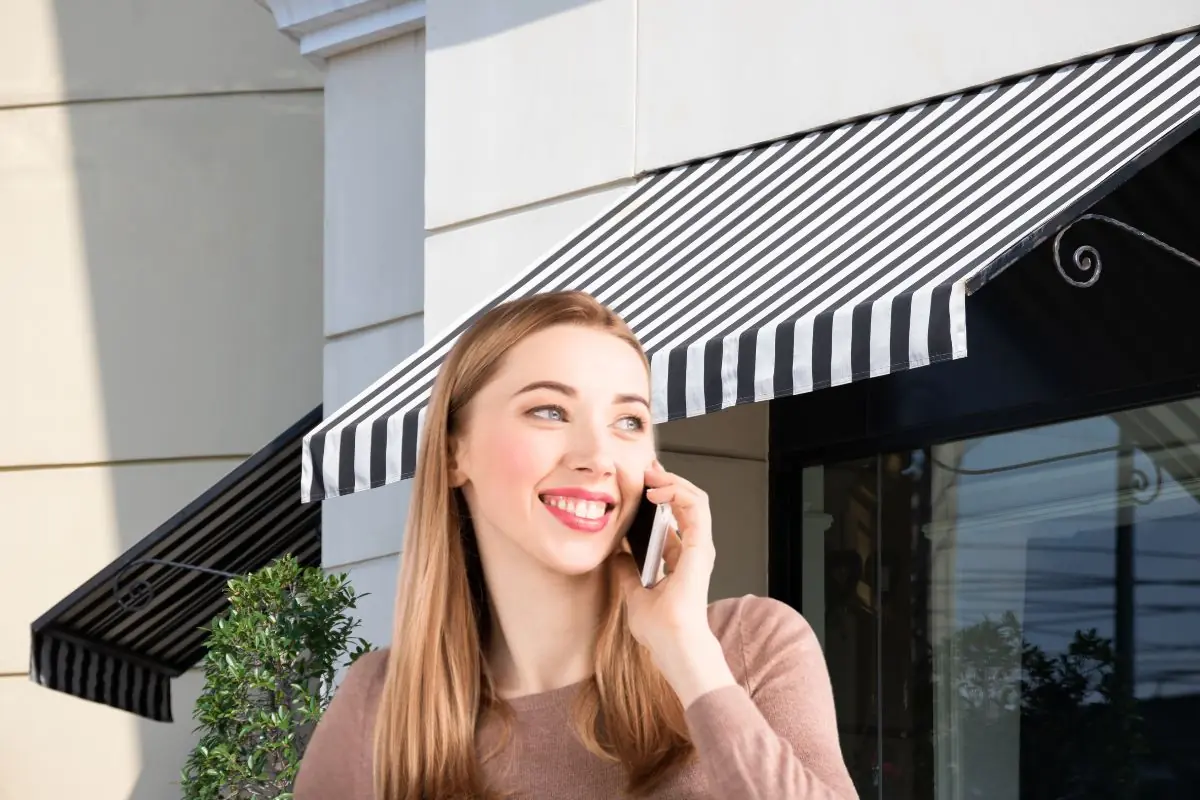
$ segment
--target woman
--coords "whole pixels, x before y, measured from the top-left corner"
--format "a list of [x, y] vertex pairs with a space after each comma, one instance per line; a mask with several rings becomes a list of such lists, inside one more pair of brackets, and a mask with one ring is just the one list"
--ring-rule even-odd
[[[650, 419], [648, 362], [635, 336], [616, 315], [584, 293], [552, 293], [505, 304], [487, 313], [457, 341], [441, 369], [428, 407], [401, 563], [392, 648], [363, 656], [350, 669], [310, 743], [296, 783], [296, 800], [428, 800], [469, 797], [590, 798], [856, 798], [840, 753], [829, 679], [814, 633], [797, 613], [777, 602], [751, 596], [707, 604], [714, 550], [708, 501], [703, 491], [658, 464]], [[645, 590], [623, 538], [644, 493], [654, 503], [669, 503], [679, 526], [666, 545], [664, 579]]]

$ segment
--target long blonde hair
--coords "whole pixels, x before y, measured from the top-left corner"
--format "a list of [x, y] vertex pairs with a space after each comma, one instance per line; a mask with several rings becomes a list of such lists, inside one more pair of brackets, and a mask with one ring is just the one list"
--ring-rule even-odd
[[[451, 486], [451, 447], [466, 405], [492, 379], [507, 352], [526, 337], [554, 325], [573, 324], [606, 331], [629, 343], [649, 366], [639, 342], [621, 318], [586, 293], [556, 291], [500, 305], [482, 316], [454, 345], [440, 369], [426, 413], [398, 583], [393, 636], [375, 732], [375, 785], [377, 800], [427, 800], [464, 797], [485, 798], [498, 796], [485, 783], [476, 749], [476, 729], [484, 715], [495, 713], [508, 725], [512, 712], [495, 691], [485, 657], [491, 631], [491, 613], [472, 526], [460, 491]], [[610, 572], [608, 599], [598, 635], [593, 675], [574, 702], [573, 726], [582, 743], [598, 757], [622, 764], [628, 775], [627, 791], [637, 796], [648, 792], [693, 753], [681, 703], [643, 648], [632, 637]]]

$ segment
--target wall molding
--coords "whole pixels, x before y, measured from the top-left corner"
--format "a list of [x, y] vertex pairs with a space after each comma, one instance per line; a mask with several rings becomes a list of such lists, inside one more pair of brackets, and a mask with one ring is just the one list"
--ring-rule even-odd
[[426, 0], [254, 0], [271, 12], [280, 31], [298, 43], [302, 55], [320, 66], [329, 58], [377, 42], [425, 28]]

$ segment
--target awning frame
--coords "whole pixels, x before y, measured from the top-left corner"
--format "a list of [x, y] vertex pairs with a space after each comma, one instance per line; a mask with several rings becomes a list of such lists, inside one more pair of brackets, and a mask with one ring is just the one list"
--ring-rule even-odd
[[[130, 561], [121, 566], [109, 581], [114, 599], [125, 613], [133, 614], [153, 601], [156, 591], [153, 583], [144, 579], [137, 580], [126, 586], [122, 581], [129, 570], [142, 564], [155, 564], [172, 568], [200, 572], [229, 579], [241, 577], [240, 573], [227, 572], [202, 566], [154, 558], [138, 558]], [[39, 629], [35, 628], [35, 633], [48, 636], [88, 648], [99, 654], [107, 655], [147, 669], [165, 673], [172, 678], [182, 675], [187, 669], [149, 659], [134, 651], [114, 645], [102, 640], [82, 635], [70, 629], [52, 623]], [[64, 601], [65, 603], [87, 594], [91, 589], [82, 587]], [[52, 616], [53, 611], [42, 617]]]
[[[1083, 194], [1060, 214], [1050, 218], [1046, 223], [1000, 256], [987, 268], [968, 278], [965, 285], [968, 296], [972, 294], [1022, 258], [1030, 253], [1054, 234], [1054, 257], [1064, 280], [1074, 285], [1074, 281], [1065, 274], [1059, 259], [1059, 247], [1063, 234], [1078, 222], [1102, 215], [1091, 215], [1086, 212], [1114, 192], [1147, 167], [1200, 129], [1200, 116], [1195, 116], [1178, 126], [1146, 149], [1143, 153], [1116, 169], [1110, 177], [1092, 190]], [[1132, 227], [1114, 220], [1117, 224], [1178, 254], [1176, 250]]]
[[193, 564], [156, 558], [139, 558], [124, 565], [110, 581], [114, 600], [126, 613], [134, 613], [152, 602], [156, 592], [154, 584], [144, 578], [134, 581], [127, 587], [123, 587], [123, 579], [129, 570], [139, 565], [156, 565], [199, 572], [229, 579], [241, 577], [241, 573], [230, 572]]
[[1200, 268], [1200, 261], [1186, 253], [1129, 224], [1108, 215], [1092, 213], [1086, 213], [1077, 217], [1059, 230], [1054, 239], [1053, 256], [1055, 265], [1061, 277], [1069, 284], [1077, 288], [1090, 288], [1096, 284], [1100, 277], [1103, 265], [1099, 251], [1095, 246], [1084, 244], [1077, 246], [1072, 254], [1072, 261], [1077, 271], [1090, 275], [1085, 280], [1079, 280], [1070, 276], [1063, 265], [1060, 252], [1064, 235], [1074, 226], [1083, 221], [1094, 220], [1124, 231], [1194, 267]]
[[[192, 640], [199, 634], [183, 622], [170, 628], [168, 640], [186, 643], [187, 655], [179, 644], [171, 644], [161, 659], [72, 626], [72, 616], [93, 627], [100, 618], [102, 631], [148, 608], [166, 624], [173, 614], [194, 617], [208, 606], [195, 605], [197, 599], [213, 593], [212, 578], [230, 579], [245, 574], [160, 555], [185, 549], [235, 564], [256, 563], [269, 555], [274, 542], [311, 551], [314, 535], [318, 562], [320, 550], [320, 503], [301, 513], [279, 504], [299, 467], [299, 443], [303, 434], [322, 419], [323, 406], [316, 406], [151, 532], [131, 546], [31, 623], [30, 679], [46, 687], [162, 722], [171, 722], [170, 681], [194, 667]], [[178, 597], [152, 607], [159, 590], [175, 589], [178, 574], [207, 575], [211, 584], [182, 588]], [[272, 536], [250, 551], [231, 549], [242, 535], [259, 530], [272, 530]], [[200, 532], [216, 533], [217, 549], [195, 548], [207, 539], [191, 540]], [[295, 509], [304, 509], [297, 488], [294, 499]], [[232, 500], [250, 504], [240, 509], [228, 503]], [[138, 575], [136, 569], [147, 567], [155, 571]], [[296, 460], [293, 464], [289, 450], [294, 447]], [[187, 637], [178, 632], [188, 627]]]

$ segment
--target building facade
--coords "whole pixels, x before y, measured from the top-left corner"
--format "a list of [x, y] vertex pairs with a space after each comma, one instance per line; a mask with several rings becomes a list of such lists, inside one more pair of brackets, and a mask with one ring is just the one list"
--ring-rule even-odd
[[[1195, 660], [1200, 634], [1195, 525], [1196, 362], [1189, 346], [1163, 346], [1189, 313], [1150, 286], [1196, 286], [1189, 260], [1172, 254], [1159, 262], [1109, 231], [1082, 243], [1103, 246], [1107, 277], [1086, 292], [1057, 277], [1051, 235], [1075, 219], [1045, 219], [1029, 246], [981, 274], [962, 303], [972, 317], [970, 357], [866, 380], [811, 382], [814, 392], [694, 414], [661, 425], [665, 463], [711, 491], [719, 556], [712, 595], [771, 594], [801, 609], [820, 636], [833, 674], [843, 748], [862, 797], [1059, 797], [1116, 785], [1123, 796], [1182, 797], [1196, 791], [1195, 739], [1177, 736], [1180, 716], [1197, 695]], [[752, 146], [806, 134], [839, 137], [843, 123], [887, 124], [923, 103], [974, 90], [1053, 86], [1058, 65], [1086, 63], [1196, 29], [1200, 15], [1186, 2], [963, 6], [946, 2], [844, 4], [553, 0], [534, 4], [436, 2], [314, 3], [267, 3], [304, 52], [323, 48], [328, 80], [325, 425], [317, 429], [304, 488], [323, 500], [325, 564], [350, 571], [358, 588], [375, 593], [364, 610], [371, 638], [386, 642], [407, 496], [398, 420], [417, 403], [355, 418], [378, 378], [406, 361], [435, 364], [443, 333], [491, 298], [520, 294], [521, 275], [543, 275], [614, 208], [642, 214], [632, 197], [679, 165], [735, 164]], [[1187, 230], [1190, 155], [1196, 150], [1194, 72], [1161, 79], [1188, 94], [1167, 142], [1073, 204], [1075, 216], [1095, 204], [1195, 257], [1200, 245]], [[1088, 159], [1075, 159], [1041, 193], [1087, 170]], [[1051, 152], [1054, 126], [1020, 152]], [[367, 448], [368, 429], [387, 436], [387, 456]], [[1128, 86], [1095, 103], [1125, 102], [1142, 90]], [[1065, 747], [1069, 732], [1091, 730], [1084, 746]], [[946, 208], [924, 222], [935, 229], [956, 212]], [[1098, 150], [1106, 154], [1135, 133], [1130, 129]], [[402, 384], [410, 365], [378, 385]]]
[[[894, 108], [1188, 28], [1198, 21], [1186, 2], [1162, 2], [1131, 9], [1118, 3], [1038, 10], [1018, 6], [966, 12], [944, 1], [910, 4], [902, 13], [883, 3], [842, 4], [837, 10], [813, 3], [644, 3], [602, 0], [524, 5], [441, 2], [264, 2], [303, 51], [325, 63], [327, 102], [326, 184], [325, 407], [337, 408], [606, 208], [644, 172]], [[686, 460], [698, 483], [731, 489], [730, 502], [714, 501], [729, 523], [717, 527], [749, 550], [721, 592], [766, 591], [767, 409], [763, 404], [670, 424], [662, 430], [665, 450]], [[385, 641], [408, 486], [401, 482], [325, 504], [325, 565], [350, 569], [356, 583], [375, 593], [368, 617], [373, 638]], [[732, 511], [749, 495], [761, 499], [748, 511]]]
[[1200, 286], [1195, 200], [1200, 184], [1200, 14], [1185, 0], [965, 6], [940, 0], [905, 3], [563, 0], [529, 3], [393, 0], [259, 0], [325, 78], [324, 417], [299, 447], [302, 504], [321, 508], [321, 563], [354, 579], [368, 640], [387, 643], [422, 400], [444, 350], [473, 313], [501, 299], [559, 286], [592, 290], [626, 316], [650, 351], [663, 463], [710, 491], [718, 556], [711, 595], [769, 594], [800, 609], [818, 634], [830, 665], [843, 752], [862, 797], [1195, 797], [1198, 742], [1182, 722], [1200, 694], [1195, 666], [1200, 640], [1196, 490], [1200, 469], [1200, 381], [1187, 301]]
[[179, 772], [192, 742], [191, 703], [201, 683], [193, 672], [177, 679], [172, 726], [44, 689], [30, 680], [29, 623], [240, 462], [320, 401], [323, 75], [278, 34], [270, 13], [243, 0], [86, 3], [16, 0], [0, 11], [0, 333], [5, 340], [0, 412], [9, 425], [0, 445], [0, 685], [0, 796], [34, 800], [71, 797], [152, 800], [179, 796]]

